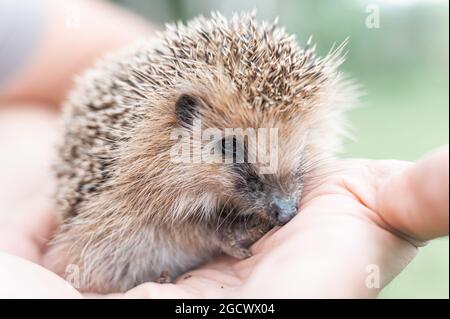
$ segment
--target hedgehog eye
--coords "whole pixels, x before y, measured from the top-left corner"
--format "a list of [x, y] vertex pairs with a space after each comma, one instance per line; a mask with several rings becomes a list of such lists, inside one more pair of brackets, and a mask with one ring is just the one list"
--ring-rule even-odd
[[182, 125], [192, 125], [194, 118], [197, 114], [198, 107], [201, 103], [200, 98], [187, 94], [182, 94], [177, 100], [175, 106], [175, 110], [177, 121]]

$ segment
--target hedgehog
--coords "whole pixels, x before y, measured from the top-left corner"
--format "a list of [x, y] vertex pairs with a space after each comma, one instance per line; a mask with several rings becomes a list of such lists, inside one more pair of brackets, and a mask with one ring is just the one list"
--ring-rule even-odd
[[[61, 221], [47, 252], [46, 264], [63, 277], [69, 266], [75, 265], [79, 271], [77, 286], [81, 291], [102, 293], [123, 292], [145, 282], [161, 280], [163, 273], [172, 279], [222, 254], [241, 259], [252, 256], [249, 247], [272, 228], [284, 225], [298, 213], [300, 199], [322, 167], [331, 164], [346, 132], [343, 115], [355, 102], [355, 86], [339, 69], [344, 60], [344, 45], [334, 46], [325, 57], [319, 57], [310, 38], [303, 47], [275, 21], [271, 23], [257, 21], [254, 13], [236, 13], [229, 20], [216, 11], [209, 17], [198, 17], [186, 23], [169, 24], [157, 37], [142, 40], [117, 52], [110, 53], [79, 77], [63, 108], [63, 136], [56, 167], [57, 183], [57, 200]], [[276, 130], [275, 169], [263, 171], [264, 156], [255, 156], [255, 150], [269, 145], [267, 139], [258, 140], [254, 148], [245, 133], [247, 128]], [[191, 132], [199, 125], [202, 131], [213, 128], [222, 132], [228, 128], [242, 128], [230, 136], [215, 134], [207, 140], [195, 140]], [[173, 149], [181, 140], [172, 138], [174, 133], [188, 136], [188, 153], [173, 160]], [[205, 149], [208, 144], [214, 146], [207, 155], [215, 161], [192, 161], [193, 148]]]

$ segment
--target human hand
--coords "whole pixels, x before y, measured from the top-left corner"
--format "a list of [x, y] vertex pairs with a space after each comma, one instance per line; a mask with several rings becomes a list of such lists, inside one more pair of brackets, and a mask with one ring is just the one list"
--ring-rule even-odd
[[[278, 297], [296, 298], [307, 297], [374, 297], [383, 286], [397, 275], [416, 254], [416, 244], [448, 233], [448, 148], [414, 165], [402, 162], [386, 161], [351, 160], [343, 162], [337, 173], [329, 176], [323, 182], [304, 197], [300, 214], [283, 227], [272, 231], [252, 247], [254, 257], [241, 261], [226, 257], [222, 257], [179, 278], [175, 284], [165, 284], [147, 283], [137, 287], [124, 294], [114, 294], [107, 297], [167, 298]], [[0, 223], [0, 276], [0, 297], [82, 297], [79, 293], [62, 279], [40, 266], [44, 247], [56, 223], [55, 211], [46, 206], [44, 201], [35, 203], [33, 214], [16, 214], [6, 223]], [[366, 286], [367, 267], [373, 265], [380, 268], [380, 288]]]
[[76, 290], [72, 288], [61, 278], [41, 267], [43, 250], [57, 223], [55, 211], [51, 205], [50, 195], [53, 187], [49, 164], [52, 160], [54, 145], [57, 134], [56, 115], [38, 109], [33, 106], [14, 107], [1, 108], [0, 115], [0, 268], [0, 298], [59, 298], [80, 296]]
[[141, 298], [259, 298], [362, 298], [375, 297], [381, 289], [406, 267], [417, 252], [417, 247], [434, 238], [448, 234], [449, 184], [449, 156], [447, 147], [415, 164], [393, 161], [348, 160], [343, 162], [337, 173], [329, 176], [302, 199], [300, 214], [283, 227], [272, 231], [252, 247], [253, 257], [240, 261], [227, 257], [222, 257], [179, 278], [175, 284], [146, 283], [129, 291], [125, 296]]
[[50, 234], [55, 225], [55, 220], [53, 212], [43, 207], [42, 207], [30, 214], [21, 214], [11, 219], [6, 223], [2, 223], [0, 230], [0, 282], [2, 283], [0, 287], [0, 298], [78, 298], [82, 296], [64, 280], [41, 266], [42, 258], [44, 249]]

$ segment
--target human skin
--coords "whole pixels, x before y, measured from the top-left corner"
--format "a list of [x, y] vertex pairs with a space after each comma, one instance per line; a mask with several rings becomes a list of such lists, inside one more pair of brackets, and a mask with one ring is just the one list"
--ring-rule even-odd
[[[300, 213], [285, 226], [273, 230], [252, 247], [253, 257], [241, 261], [224, 256], [182, 276], [173, 284], [145, 283], [125, 293], [97, 297], [132, 298], [361, 298], [375, 298], [379, 291], [402, 270], [417, 253], [417, 247], [434, 238], [448, 234], [448, 166], [449, 162], [448, 147], [444, 147], [414, 164], [399, 161], [345, 160], [339, 162], [339, 167], [331, 174], [321, 180], [316, 187], [307, 193], [302, 200]], [[79, 298], [83, 296], [62, 279], [41, 266], [43, 252], [57, 222], [57, 215], [49, 197], [43, 194], [25, 208], [0, 214], [0, 297], [40, 297]], [[380, 270], [380, 288], [365, 285], [374, 266]], [[47, 188], [52, 179], [39, 177], [40, 181], [38, 188]], [[0, 175], [11, 170], [9, 167], [1, 167]], [[44, 144], [49, 143], [47, 138], [42, 144], [42, 149], [47, 149]], [[12, 114], [7, 122], [15, 123]], [[33, 134], [42, 126], [40, 122]], [[52, 123], [53, 119], [50, 115], [47, 120]]]

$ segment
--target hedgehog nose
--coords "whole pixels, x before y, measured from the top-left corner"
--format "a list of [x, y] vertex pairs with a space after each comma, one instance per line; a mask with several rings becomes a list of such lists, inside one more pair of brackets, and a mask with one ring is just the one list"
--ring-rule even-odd
[[281, 225], [286, 223], [294, 217], [298, 211], [297, 198], [288, 198], [274, 197], [270, 206], [270, 212], [273, 218]]

